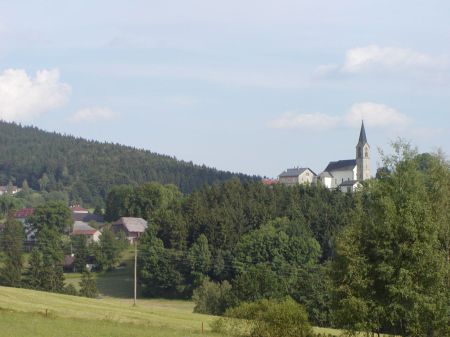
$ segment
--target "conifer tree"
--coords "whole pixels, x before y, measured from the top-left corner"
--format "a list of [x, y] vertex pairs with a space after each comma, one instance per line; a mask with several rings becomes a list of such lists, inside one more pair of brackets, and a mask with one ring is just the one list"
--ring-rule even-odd
[[11, 213], [8, 217], [2, 237], [1, 241], [1, 245], [4, 255], [4, 262], [0, 274], [2, 283], [7, 286], [18, 287], [21, 282], [21, 277], [23, 266], [22, 254], [23, 252], [23, 228], [21, 223], [15, 220]]
[[98, 291], [95, 279], [93, 278], [92, 273], [85, 269], [82, 274], [82, 277], [80, 283], [80, 292], [79, 290], [80, 295], [86, 297], [90, 298], [94, 298], [98, 296]]

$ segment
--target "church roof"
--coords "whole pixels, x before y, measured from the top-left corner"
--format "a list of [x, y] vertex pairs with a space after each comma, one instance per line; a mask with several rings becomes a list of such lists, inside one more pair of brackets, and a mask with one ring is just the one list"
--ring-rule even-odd
[[345, 181], [340, 184], [339, 187], [352, 187], [358, 184], [360, 184], [358, 180], [352, 180], [348, 181]]
[[342, 160], [338, 161], [330, 162], [324, 171], [328, 172], [337, 171], [342, 171], [353, 170], [357, 164], [355, 159], [351, 159], [349, 160]]
[[368, 143], [367, 140], [365, 129], [364, 122], [362, 122], [361, 130], [360, 132], [359, 143], [364, 144]]
[[303, 173], [307, 170], [311, 171], [314, 175], [316, 175], [311, 169], [307, 168], [290, 168], [292, 169], [288, 169], [280, 174], [279, 177], [297, 177]]

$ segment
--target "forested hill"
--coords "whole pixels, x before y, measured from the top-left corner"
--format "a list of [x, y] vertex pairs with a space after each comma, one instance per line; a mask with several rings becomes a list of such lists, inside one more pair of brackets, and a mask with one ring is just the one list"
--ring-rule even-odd
[[0, 184], [5, 185], [11, 181], [21, 187], [25, 179], [31, 188], [38, 190], [55, 191], [67, 191], [71, 200], [79, 200], [90, 204], [99, 198], [104, 199], [108, 191], [113, 185], [124, 184], [139, 184], [149, 181], [155, 181], [165, 184], [172, 183], [179, 187], [181, 191], [188, 193], [205, 184], [227, 180], [234, 176], [238, 176], [243, 181], [255, 179], [256, 177], [222, 171], [177, 160], [172, 157], [117, 144], [104, 143], [43, 131], [35, 127], [26, 127], [12, 123], [0, 121]]

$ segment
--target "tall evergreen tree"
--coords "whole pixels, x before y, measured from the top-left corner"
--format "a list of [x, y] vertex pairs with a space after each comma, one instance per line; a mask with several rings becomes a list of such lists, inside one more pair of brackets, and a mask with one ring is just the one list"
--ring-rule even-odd
[[14, 287], [18, 287], [21, 282], [21, 277], [23, 266], [23, 261], [22, 257], [23, 253], [23, 238], [24, 236], [22, 224], [14, 219], [14, 218], [11, 212], [7, 219], [2, 237], [1, 238], [1, 246], [4, 256], [3, 266], [0, 271], [0, 279], [3, 284]]
[[[352, 330], [361, 330], [369, 332], [384, 332], [407, 337], [432, 336], [444, 336], [447, 323], [447, 307], [449, 302], [448, 281], [449, 272], [448, 253], [439, 243], [439, 233], [441, 225], [433, 214], [433, 198], [426, 182], [427, 178], [419, 168], [416, 154], [406, 144], [395, 144], [396, 155], [385, 159], [385, 165], [391, 173], [372, 183], [369, 187], [366, 195], [361, 196], [362, 201], [355, 214], [353, 223], [344, 232], [340, 238], [337, 250], [333, 273], [336, 289], [335, 295], [336, 317], [343, 326]], [[439, 181], [447, 185], [449, 181]]]

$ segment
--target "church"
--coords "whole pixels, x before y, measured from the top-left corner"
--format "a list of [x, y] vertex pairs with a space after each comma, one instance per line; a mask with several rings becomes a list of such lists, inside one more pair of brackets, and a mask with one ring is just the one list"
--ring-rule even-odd
[[279, 182], [286, 185], [321, 182], [326, 187], [330, 189], [338, 189], [344, 192], [350, 192], [354, 191], [360, 186], [362, 181], [367, 180], [371, 178], [370, 151], [370, 146], [368, 143], [364, 123], [362, 122], [359, 138], [356, 148], [356, 159], [351, 159], [335, 161], [330, 162], [322, 173], [317, 176], [310, 168], [300, 168], [288, 169], [279, 175]]

